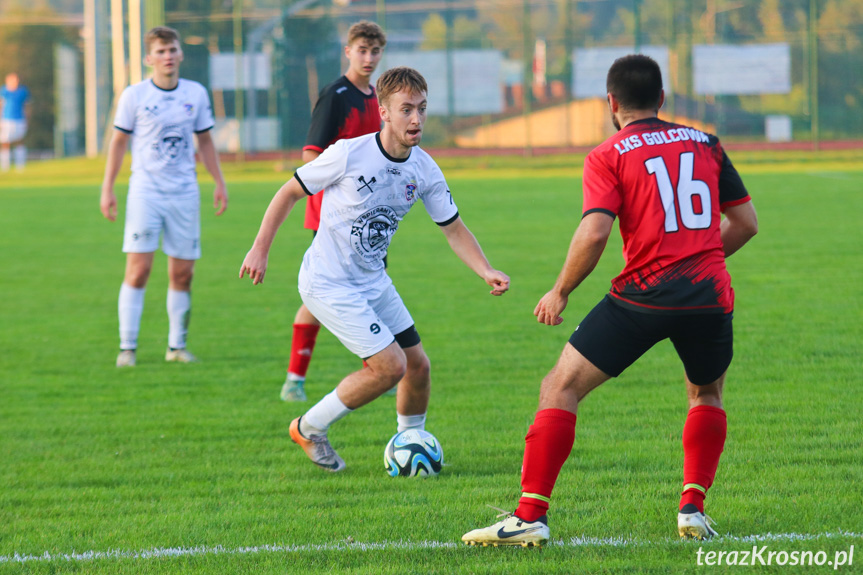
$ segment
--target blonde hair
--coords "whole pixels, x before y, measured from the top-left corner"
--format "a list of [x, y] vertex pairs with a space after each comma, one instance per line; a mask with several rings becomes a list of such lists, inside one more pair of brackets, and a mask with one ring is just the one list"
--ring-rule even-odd
[[382, 48], [387, 44], [386, 35], [381, 27], [376, 23], [364, 20], [361, 20], [350, 27], [348, 31], [347, 41], [347, 45], [350, 46], [357, 40], [362, 38], [372, 42], [378, 42]]
[[383, 73], [378, 79], [376, 84], [376, 88], [378, 99], [381, 105], [386, 105], [390, 96], [402, 90], [406, 89], [410, 92], [416, 94], [428, 92], [427, 83], [423, 76], [416, 70], [409, 67], [402, 66], [390, 69]]
[[149, 53], [153, 43], [157, 40], [167, 44], [171, 43], [175, 41], [179, 43], [180, 39], [179, 33], [175, 29], [165, 26], [158, 26], [149, 30], [146, 34], [144, 39], [145, 53]]

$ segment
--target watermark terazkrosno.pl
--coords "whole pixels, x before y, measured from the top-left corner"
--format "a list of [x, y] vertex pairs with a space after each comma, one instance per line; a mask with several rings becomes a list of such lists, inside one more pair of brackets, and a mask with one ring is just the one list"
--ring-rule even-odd
[[844, 567], [853, 565], [854, 555], [854, 544], [848, 550], [838, 550], [832, 553], [824, 551], [802, 551], [798, 550], [790, 551], [770, 549], [767, 545], [758, 546], [754, 545], [752, 549], [727, 551], [723, 550], [709, 551], [699, 548], [696, 554], [697, 565], [702, 566], [766, 566], [770, 565], [783, 566], [829, 566], [836, 570]]

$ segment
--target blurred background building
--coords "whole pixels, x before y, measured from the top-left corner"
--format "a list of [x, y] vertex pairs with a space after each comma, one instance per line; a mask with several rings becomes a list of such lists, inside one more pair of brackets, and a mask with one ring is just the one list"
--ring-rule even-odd
[[379, 72], [396, 65], [411, 65], [429, 79], [429, 120], [422, 145], [437, 148], [527, 150], [591, 146], [613, 133], [605, 101], [605, 72], [614, 58], [637, 51], [653, 56], [663, 69], [667, 100], [661, 117], [701, 127], [732, 141], [806, 147], [863, 140], [863, 0], [151, 0], [0, 0], [0, 77], [15, 70], [33, 94], [28, 146], [44, 156], [97, 155], [110, 132], [115, 102], [124, 86], [147, 76], [142, 63], [142, 33], [154, 25], [166, 24], [181, 32], [185, 57], [181, 76], [201, 82], [209, 89], [217, 121], [215, 135], [220, 150], [244, 156], [296, 150], [302, 145], [318, 90], [344, 71], [343, 47], [348, 26], [359, 19], [375, 20], [385, 28], [389, 40]]

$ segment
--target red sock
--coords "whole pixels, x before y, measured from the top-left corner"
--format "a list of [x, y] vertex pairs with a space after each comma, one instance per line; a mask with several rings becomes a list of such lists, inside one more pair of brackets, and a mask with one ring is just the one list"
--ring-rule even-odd
[[546, 513], [552, 491], [563, 464], [569, 456], [574, 442], [575, 434], [576, 414], [560, 409], [545, 409], [538, 412], [527, 434], [522, 472], [522, 495], [515, 513], [522, 520], [533, 522]]
[[320, 326], [308, 324], [294, 324], [291, 354], [287, 371], [292, 374], [305, 378], [310, 363]]
[[683, 480], [684, 486], [680, 506], [681, 510], [686, 504], [693, 504], [703, 513], [706, 493], [713, 483], [721, 454], [723, 450], [727, 431], [726, 412], [722, 409], [710, 406], [696, 406], [689, 411], [683, 431], [684, 467]]

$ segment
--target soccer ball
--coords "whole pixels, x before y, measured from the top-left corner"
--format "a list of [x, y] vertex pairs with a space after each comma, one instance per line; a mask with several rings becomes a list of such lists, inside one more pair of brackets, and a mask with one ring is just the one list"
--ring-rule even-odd
[[439, 442], [432, 434], [424, 430], [409, 429], [398, 433], [390, 439], [385, 449], [384, 456], [385, 470], [392, 477], [436, 476], [443, 467], [443, 452]]

